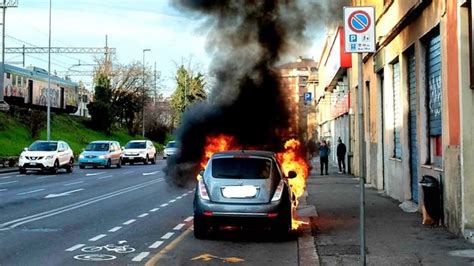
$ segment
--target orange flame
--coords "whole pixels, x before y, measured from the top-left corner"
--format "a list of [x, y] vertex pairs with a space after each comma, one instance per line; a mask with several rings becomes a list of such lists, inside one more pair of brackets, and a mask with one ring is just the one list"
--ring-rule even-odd
[[292, 212], [292, 229], [296, 229], [303, 223], [297, 219], [296, 210], [299, 202], [299, 198], [303, 195], [306, 185], [306, 181], [309, 171], [309, 167], [307, 162], [304, 157], [303, 152], [301, 152], [301, 143], [297, 140], [291, 139], [286, 142], [284, 147], [285, 151], [277, 154], [277, 157], [283, 169], [283, 172], [287, 175], [289, 171], [295, 171], [297, 175], [294, 179], [289, 179], [289, 183], [292, 191], [296, 198], [295, 206]]
[[202, 169], [205, 168], [208, 161], [214, 153], [233, 149], [237, 149], [237, 146], [235, 145], [235, 141], [234, 137], [222, 134], [221, 135], [215, 136], [210, 136], [206, 137], [206, 142], [204, 154], [203, 158], [201, 159], [200, 166]]

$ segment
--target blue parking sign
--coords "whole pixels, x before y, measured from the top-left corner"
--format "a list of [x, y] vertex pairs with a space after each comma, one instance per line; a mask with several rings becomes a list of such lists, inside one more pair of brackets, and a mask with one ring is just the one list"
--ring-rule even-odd
[[353, 34], [350, 34], [349, 37], [349, 42], [357, 42], [357, 35]]
[[312, 93], [310, 92], [305, 92], [304, 95], [304, 100], [305, 102], [309, 102], [312, 101]]

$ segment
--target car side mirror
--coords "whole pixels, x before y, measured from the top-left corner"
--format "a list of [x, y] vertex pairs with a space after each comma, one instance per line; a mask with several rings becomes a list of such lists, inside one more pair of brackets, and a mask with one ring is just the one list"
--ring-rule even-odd
[[292, 169], [290, 172], [289, 170], [287, 177], [288, 179], [292, 179], [296, 177], [297, 175], [298, 174], [294, 171]]
[[26, 147], [22, 150], [27, 151], [28, 151], [28, 148]]

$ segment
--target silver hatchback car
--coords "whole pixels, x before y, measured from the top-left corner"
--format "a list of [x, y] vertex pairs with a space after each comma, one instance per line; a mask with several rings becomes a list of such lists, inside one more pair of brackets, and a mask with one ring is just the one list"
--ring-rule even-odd
[[194, 234], [196, 238], [201, 239], [206, 237], [211, 229], [230, 228], [245, 228], [249, 227], [268, 228], [285, 236], [291, 228], [294, 197], [288, 183], [288, 178], [296, 178], [296, 173], [291, 171], [285, 176], [273, 152], [261, 151], [245, 151], [229, 151], [216, 153], [209, 159], [206, 169], [200, 172], [201, 177], [197, 185], [194, 200]]

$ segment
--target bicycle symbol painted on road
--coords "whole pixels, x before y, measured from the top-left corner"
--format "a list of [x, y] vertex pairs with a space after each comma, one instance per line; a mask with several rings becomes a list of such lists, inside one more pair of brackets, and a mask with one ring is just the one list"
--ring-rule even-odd
[[[133, 252], [137, 249], [129, 246], [131, 245], [123, 244], [127, 241], [120, 241], [118, 245], [116, 244], [109, 244], [102, 246], [90, 246], [84, 247], [80, 250], [83, 252], [91, 253], [108, 251], [106, 252], [114, 252], [120, 254], [124, 254]], [[108, 254], [81, 254], [73, 257], [77, 260], [92, 261], [104, 261], [113, 260], [117, 258], [116, 256]]]

